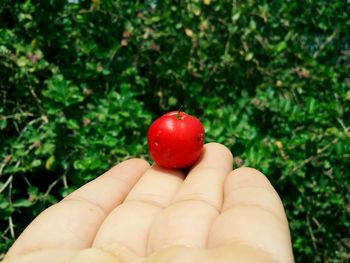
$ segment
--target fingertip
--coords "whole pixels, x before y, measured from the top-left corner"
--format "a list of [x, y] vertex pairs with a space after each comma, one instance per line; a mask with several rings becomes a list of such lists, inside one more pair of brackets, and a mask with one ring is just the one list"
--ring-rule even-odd
[[233, 157], [231, 151], [224, 145], [219, 143], [213, 142], [204, 145], [204, 149], [202, 154], [198, 161], [191, 167], [189, 172], [192, 172], [199, 169], [208, 168], [213, 168], [217, 170], [227, 170], [227, 174], [232, 168], [233, 162]]
[[131, 170], [135, 170], [146, 171], [150, 166], [150, 165], [146, 160], [139, 158], [131, 158], [116, 164], [100, 176], [106, 177], [104, 176], [113, 176], [118, 174], [122, 174], [125, 173], [120, 171], [125, 171], [130, 172]]
[[214, 151], [218, 153], [219, 154], [221, 154], [232, 161], [233, 159], [233, 155], [230, 149], [226, 146], [220, 143], [215, 142], [211, 142], [206, 144], [205, 143], [204, 147], [206, 151]]
[[259, 175], [265, 176], [262, 172], [254, 168], [245, 166], [244, 167], [240, 167], [234, 170], [233, 169], [233, 173], [240, 174], [252, 174], [256, 175], [254, 174], [261, 176]]
[[121, 165], [134, 166], [138, 166], [148, 168], [150, 167], [150, 165], [145, 159], [137, 158], [132, 158], [128, 159], [124, 161], [119, 164], [118, 164], [115, 166]]
[[268, 179], [263, 173], [258, 170], [254, 168], [248, 167], [241, 167], [234, 170], [228, 175], [226, 184], [225, 185], [231, 189], [234, 188], [255, 187], [259, 187], [266, 188], [272, 190], [274, 190], [274, 188]]

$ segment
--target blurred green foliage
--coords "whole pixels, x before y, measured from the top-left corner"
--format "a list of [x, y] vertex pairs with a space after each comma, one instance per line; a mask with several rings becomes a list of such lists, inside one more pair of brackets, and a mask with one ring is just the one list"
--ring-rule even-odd
[[167, 111], [177, 109], [183, 104], [186, 112], [196, 115], [203, 121], [207, 134], [206, 142], [215, 141], [228, 145], [235, 157], [235, 167], [246, 165], [262, 170], [272, 182], [282, 197], [290, 223], [296, 262], [348, 262], [350, 258], [350, 194], [350, 142], [349, 137], [350, 115], [350, 6], [348, 1], [307, 0], [303, 1], [207, 0], [175, 1], [106, 1], [100, 0], [84, 1], [34, 0], [18, 1], [2, 0], [0, 6], [0, 250], [3, 254], [22, 230], [40, 212], [86, 182], [96, 177], [115, 163], [134, 156], [149, 159], [146, 142], [146, 133], [151, 121]]

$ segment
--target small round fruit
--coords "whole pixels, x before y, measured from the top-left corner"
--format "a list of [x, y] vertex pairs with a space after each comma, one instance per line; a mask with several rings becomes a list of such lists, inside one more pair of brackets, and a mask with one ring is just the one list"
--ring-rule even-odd
[[152, 123], [148, 131], [148, 145], [151, 156], [155, 163], [161, 167], [173, 169], [174, 168], [185, 168], [190, 166], [196, 162], [202, 153], [205, 136], [205, 132], [202, 123], [195, 117], [187, 114], [181, 111], [174, 111], [165, 114]]

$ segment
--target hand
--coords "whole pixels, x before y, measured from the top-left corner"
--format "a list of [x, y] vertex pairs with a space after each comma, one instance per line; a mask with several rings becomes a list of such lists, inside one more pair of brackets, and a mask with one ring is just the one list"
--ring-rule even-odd
[[21, 235], [9, 251], [3, 263], [28, 263], [32, 262], [71, 263], [121, 263], [224, 262], [293, 262], [293, 258], [288, 224], [280, 198], [265, 176], [253, 168], [240, 168], [232, 171], [232, 154], [225, 146], [215, 143], [206, 144], [202, 158], [193, 166], [186, 176], [182, 171], [162, 169], [156, 166], [150, 167], [147, 162], [139, 159], [131, 159], [116, 166], [98, 178], [77, 190], [55, 205], [47, 209], [34, 220]]

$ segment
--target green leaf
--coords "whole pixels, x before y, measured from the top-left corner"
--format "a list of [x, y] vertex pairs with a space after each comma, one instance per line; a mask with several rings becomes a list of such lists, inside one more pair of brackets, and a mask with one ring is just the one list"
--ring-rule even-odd
[[54, 155], [52, 155], [46, 160], [45, 165], [46, 170], [54, 170], [54, 169], [56, 165], [56, 159]]
[[27, 199], [18, 199], [13, 203], [13, 207], [19, 208], [22, 207], [29, 207], [33, 205], [33, 203], [32, 203]]
[[161, 17], [159, 16], [153, 16], [151, 19], [152, 22], [159, 22], [161, 19]]
[[0, 117], [0, 131], [5, 129], [7, 126], [7, 119], [3, 118]]
[[253, 57], [254, 56], [253, 53], [247, 53], [245, 57], [246, 62], [247, 61], [250, 61]]
[[36, 159], [31, 162], [31, 167], [33, 168], [41, 166], [42, 162], [40, 159]]
[[235, 13], [232, 17], [232, 21], [235, 22], [240, 18], [241, 14], [242, 13], [239, 12]]
[[316, 108], [316, 99], [312, 98], [311, 97], [308, 101], [307, 108], [307, 112], [311, 114], [314, 113], [314, 112]]
[[71, 81], [66, 81], [62, 75], [58, 75], [53, 78], [49, 79], [47, 82], [47, 89], [43, 91], [43, 95], [49, 98], [66, 106], [69, 106], [80, 102], [84, 100], [84, 96], [80, 90], [77, 86], [72, 84]]
[[180, 23], [176, 23], [175, 28], [177, 29], [181, 29], [183, 27], [182, 23], [178, 22]]
[[175, 97], [171, 96], [170, 98], [169, 96], [168, 102], [169, 106], [171, 106], [172, 107], [177, 105], [177, 99]]
[[281, 42], [277, 45], [275, 49], [277, 53], [279, 53], [283, 51], [285, 48], [286, 50], [287, 45], [286, 42], [283, 41]]
[[79, 124], [76, 120], [72, 119], [69, 119], [67, 122], [67, 127], [70, 129], [74, 130], [78, 130], [80, 128]]

